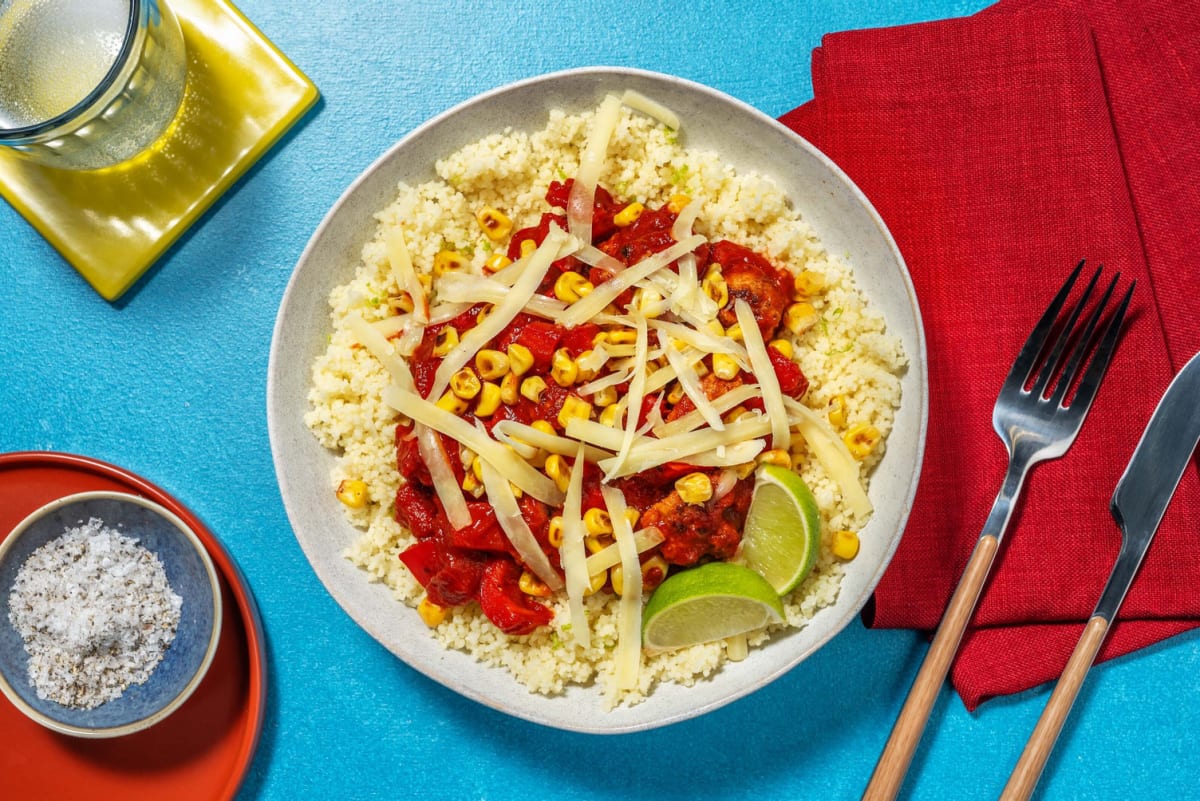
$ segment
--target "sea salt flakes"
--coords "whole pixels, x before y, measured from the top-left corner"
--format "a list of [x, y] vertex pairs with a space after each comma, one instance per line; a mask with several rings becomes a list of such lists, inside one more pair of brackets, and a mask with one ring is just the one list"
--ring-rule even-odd
[[92, 518], [35, 550], [20, 568], [9, 601], [9, 619], [23, 639], [29, 658], [29, 677], [40, 698], [87, 710], [119, 697], [129, 686], [146, 681], [175, 637], [183, 601], [171, 588], [160, 559], [135, 540], [105, 525], [99, 518]]

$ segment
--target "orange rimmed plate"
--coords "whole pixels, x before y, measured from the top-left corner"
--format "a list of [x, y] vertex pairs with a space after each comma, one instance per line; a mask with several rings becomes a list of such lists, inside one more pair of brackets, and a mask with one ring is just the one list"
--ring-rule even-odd
[[207, 801], [234, 799], [250, 765], [261, 734], [266, 704], [266, 654], [261, 622], [255, 601], [235, 561], [203, 523], [175, 498], [153, 484], [121, 468], [83, 456], [48, 452], [0, 453], [0, 541], [29, 513], [56, 498], [82, 491], [111, 490], [134, 493], [153, 500], [180, 516], [205, 544], [220, 577], [226, 614], [216, 655], [206, 677], [191, 698], [170, 717], [142, 732], [114, 739], [86, 740], [55, 733], [35, 723], [0, 695], [0, 784], [3, 797], [64, 801], [79, 799], [133, 801], [168, 798], [174, 801]]

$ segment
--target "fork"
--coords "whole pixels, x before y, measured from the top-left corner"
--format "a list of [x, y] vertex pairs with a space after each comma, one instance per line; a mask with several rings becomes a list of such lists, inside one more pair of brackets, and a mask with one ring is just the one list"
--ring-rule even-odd
[[[993, 427], [1007, 448], [1009, 461], [1004, 481], [975, 546], [863, 795], [863, 800], [880, 801], [893, 799], [898, 793], [925, 728], [930, 713], [976, 605], [1029, 470], [1036, 463], [1062, 456], [1075, 440], [1110, 363], [1134, 286], [1132, 282], [1113, 313], [1100, 323], [1121, 274], [1117, 273], [1080, 328], [1077, 324], [1104, 268], [1099, 266], [1060, 326], [1059, 317], [1086, 262], [1081, 260], [1052, 301], [1020, 351], [1000, 391], [993, 413]], [[1083, 370], [1073, 393], [1069, 392]]]

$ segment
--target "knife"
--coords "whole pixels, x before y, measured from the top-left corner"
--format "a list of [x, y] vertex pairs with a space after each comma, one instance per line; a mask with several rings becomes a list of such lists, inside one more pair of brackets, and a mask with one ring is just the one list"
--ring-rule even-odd
[[1121, 531], [1122, 543], [1107, 584], [1001, 796], [1001, 801], [1027, 799], [1032, 793], [1079, 690], [1141, 564], [1166, 509], [1200, 439], [1200, 354], [1195, 354], [1171, 382], [1151, 418], [1111, 499], [1110, 511]]

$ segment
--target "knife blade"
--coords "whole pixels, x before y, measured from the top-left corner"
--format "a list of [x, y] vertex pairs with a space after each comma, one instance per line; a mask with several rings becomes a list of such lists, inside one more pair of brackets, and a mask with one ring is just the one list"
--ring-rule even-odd
[[1168, 386], [1112, 496], [1109, 510], [1122, 532], [1122, 545], [1108, 582], [1093, 614], [1109, 621], [1113, 620], [1141, 564], [1168, 505], [1200, 439], [1200, 354], [1196, 354], [1184, 367]]
[[1002, 801], [1022, 801], [1032, 794], [1077, 694], [1138, 571], [1179, 482], [1200, 440], [1200, 354], [1196, 354], [1170, 382], [1114, 491], [1109, 509], [1122, 534], [1121, 547], [1100, 599], [1079, 640], [1000, 797]]

